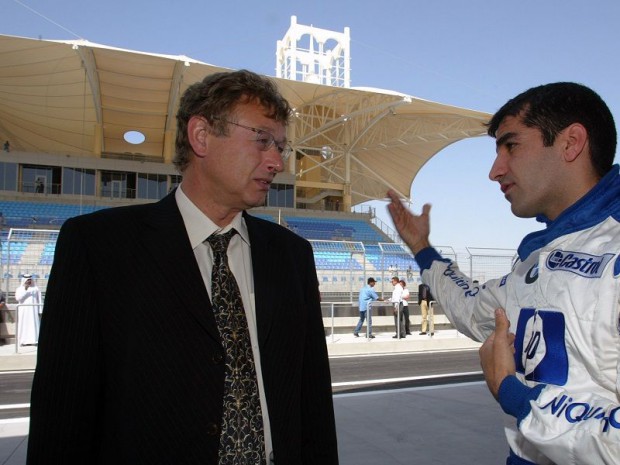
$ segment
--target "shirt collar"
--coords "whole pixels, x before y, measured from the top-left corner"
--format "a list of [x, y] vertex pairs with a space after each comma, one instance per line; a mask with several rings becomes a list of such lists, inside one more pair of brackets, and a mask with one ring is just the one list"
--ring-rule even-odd
[[175, 199], [183, 219], [188, 235], [192, 249], [194, 249], [200, 245], [213, 233], [224, 233], [234, 228], [243, 241], [250, 245], [247, 227], [241, 211], [235, 216], [230, 224], [222, 228], [218, 226], [193, 203], [182, 190], [182, 184], [176, 190], [175, 195]]

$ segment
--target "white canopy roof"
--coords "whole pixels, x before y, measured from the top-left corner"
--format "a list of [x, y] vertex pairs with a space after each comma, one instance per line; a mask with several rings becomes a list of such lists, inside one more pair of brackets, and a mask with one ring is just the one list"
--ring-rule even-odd
[[[48, 41], [0, 35], [0, 141], [10, 140], [12, 150], [97, 157], [106, 154], [136, 153], [170, 163], [174, 149], [175, 117], [179, 99], [187, 86], [210, 74], [224, 69], [183, 56], [159, 55], [113, 48], [84, 41]], [[340, 88], [273, 78], [297, 113], [289, 129], [289, 138], [299, 154], [288, 169], [296, 176], [298, 185], [339, 190], [350, 196], [352, 206], [370, 199], [384, 198], [388, 186], [408, 197], [414, 177], [427, 160], [446, 146], [461, 139], [485, 134], [484, 123], [490, 118], [488, 114], [441, 104], [386, 90]], [[146, 137], [144, 143], [135, 146], [123, 139], [126, 131], [139, 131]]]

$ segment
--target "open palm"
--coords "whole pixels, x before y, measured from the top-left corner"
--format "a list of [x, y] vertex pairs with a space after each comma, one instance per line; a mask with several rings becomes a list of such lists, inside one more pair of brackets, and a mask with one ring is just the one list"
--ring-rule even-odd
[[406, 208], [394, 190], [389, 190], [387, 194], [391, 201], [388, 205], [388, 210], [391, 216], [395, 226], [400, 236], [414, 254], [426, 247], [430, 246], [429, 238], [430, 232], [430, 214], [431, 204], [425, 204], [422, 209], [422, 212], [419, 216], [414, 214]]

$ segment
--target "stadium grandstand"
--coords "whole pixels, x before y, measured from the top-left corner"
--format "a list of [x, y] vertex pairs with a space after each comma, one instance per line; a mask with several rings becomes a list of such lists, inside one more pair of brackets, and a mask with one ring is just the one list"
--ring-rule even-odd
[[[23, 273], [35, 274], [44, 293], [60, 226], [69, 218], [104, 208], [160, 200], [182, 182], [172, 163], [176, 125], [175, 115], [180, 97], [189, 84], [225, 69], [184, 56], [159, 55], [109, 47], [82, 40], [54, 41], [0, 35], [0, 139], [4, 148], [0, 155], [0, 219], [2, 226], [2, 286], [11, 297]], [[453, 142], [485, 134], [486, 113], [440, 104], [392, 91], [348, 87], [348, 35], [299, 25], [294, 17], [285, 38], [278, 42], [277, 77], [272, 78], [295, 110], [287, 135], [295, 152], [284, 172], [277, 175], [264, 206], [250, 213], [284, 225], [313, 243], [322, 298], [339, 296], [352, 301], [368, 275], [376, 277], [380, 292], [391, 292], [390, 275], [401, 273], [415, 283], [419, 279], [417, 266], [410, 253], [364, 202], [384, 198], [389, 187], [408, 199], [413, 179], [428, 159]], [[338, 44], [332, 52], [308, 44], [329, 39]]]

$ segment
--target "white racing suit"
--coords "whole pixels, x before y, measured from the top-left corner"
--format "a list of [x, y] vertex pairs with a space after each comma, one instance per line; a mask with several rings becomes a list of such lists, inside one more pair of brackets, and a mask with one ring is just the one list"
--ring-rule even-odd
[[519, 257], [510, 274], [477, 287], [451, 260], [444, 259], [432, 248], [423, 249], [415, 257], [421, 269], [423, 282], [428, 284], [450, 320], [461, 332], [478, 341], [484, 341], [494, 329], [494, 310], [499, 307], [505, 308], [515, 337], [517, 375], [506, 378], [500, 387], [499, 402], [503, 410], [517, 420], [509, 419], [506, 434], [510, 449], [508, 464], [597, 464], [620, 464], [620, 281], [620, 175], [616, 165], [591, 191], [552, 222], [547, 221], [546, 229], [532, 233], [525, 237], [518, 250]]

